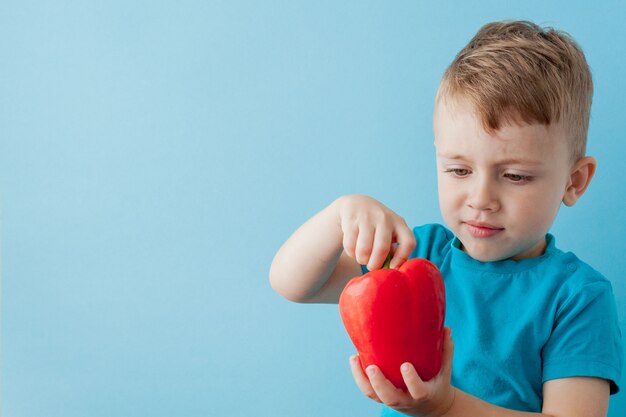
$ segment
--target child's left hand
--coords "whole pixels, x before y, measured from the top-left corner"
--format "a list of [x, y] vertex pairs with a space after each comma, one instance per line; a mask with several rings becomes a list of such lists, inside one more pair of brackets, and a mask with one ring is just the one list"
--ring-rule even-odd
[[404, 363], [401, 368], [402, 375], [408, 390], [398, 389], [385, 377], [377, 366], [371, 364], [367, 369], [368, 377], [363, 373], [357, 355], [353, 355], [350, 360], [353, 376], [358, 386], [365, 395], [375, 401], [383, 403], [389, 407], [407, 415], [425, 417], [441, 417], [449, 411], [454, 401], [455, 389], [450, 383], [452, 367], [453, 345], [450, 329], [446, 326], [445, 330], [442, 364], [439, 374], [432, 379], [425, 382], [420, 378], [412, 364]]

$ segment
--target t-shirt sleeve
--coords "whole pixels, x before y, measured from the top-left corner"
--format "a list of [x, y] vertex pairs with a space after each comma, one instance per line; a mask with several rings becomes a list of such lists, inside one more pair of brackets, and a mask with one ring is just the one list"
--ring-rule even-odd
[[622, 342], [613, 292], [609, 281], [600, 281], [587, 284], [568, 297], [557, 311], [553, 332], [542, 350], [543, 360], [543, 382], [553, 379], [580, 376], [603, 378], [609, 380], [611, 387], [611, 395], [618, 392], [623, 360], [622, 353]]
[[[427, 224], [413, 228], [413, 232], [416, 239], [416, 246], [409, 258], [424, 258], [430, 260], [438, 266], [445, 253], [449, 248], [450, 241], [454, 238], [453, 234], [446, 228], [442, 225], [438, 224]], [[364, 274], [369, 272], [365, 265], [361, 265], [361, 269]]]

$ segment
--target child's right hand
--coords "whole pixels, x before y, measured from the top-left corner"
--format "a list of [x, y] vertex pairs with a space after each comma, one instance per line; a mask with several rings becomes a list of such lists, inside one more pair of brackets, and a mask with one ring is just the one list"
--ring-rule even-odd
[[362, 274], [361, 265], [367, 265], [369, 270], [381, 269], [390, 250], [393, 256], [390, 264], [390, 268], [397, 268], [408, 259], [416, 244], [414, 235], [402, 218], [378, 201], [363, 195], [346, 195], [338, 198], [299, 227], [280, 248], [273, 260], [270, 269], [270, 283], [275, 290], [289, 300], [299, 302], [337, 303], [346, 284], [353, 278]]
[[413, 232], [407, 225], [404, 219], [375, 199], [364, 195], [346, 195], [337, 199], [339, 218], [343, 235], [343, 246], [345, 253], [370, 270], [381, 269], [390, 251], [393, 256], [390, 264], [390, 268], [397, 268], [407, 260], [416, 245], [416, 241]]

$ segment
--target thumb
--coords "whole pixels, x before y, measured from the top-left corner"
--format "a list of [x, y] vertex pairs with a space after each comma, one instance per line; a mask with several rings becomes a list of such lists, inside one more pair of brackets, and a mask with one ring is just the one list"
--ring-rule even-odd
[[448, 377], [451, 376], [452, 368], [452, 364], [454, 349], [454, 343], [451, 334], [451, 327], [444, 327], [444, 339], [443, 343], [442, 366], [442, 372], [448, 375]]

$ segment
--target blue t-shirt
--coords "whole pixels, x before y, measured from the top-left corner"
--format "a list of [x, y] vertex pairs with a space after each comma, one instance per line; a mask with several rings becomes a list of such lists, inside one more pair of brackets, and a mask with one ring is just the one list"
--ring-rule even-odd
[[[519, 411], [540, 412], [542, 407], [542, 383], [552, 379], [580, 376], [597, 377], [610, 381], [612, 395], [617, 392], [622, 368], [622, 343], [614, 297], [610, 281], [571, 253], [565, 253], [555, 247], [554, 236], [547, 234], [547, 247], [543, 256], [515, 261], [480, 262], [472, 258], [460, 249], [460, 241], [442, 225], [432, 224], [414, 228], [417, 245], [411, 256], [428, 259], [438, 266], [443, 276], [446, 292], [446, 312], [445, 325], [451, 327], [455, 347], [451, 385], [496, 405]], [[391, 409], [383, 406], [382, 416], [402, 415]]]

